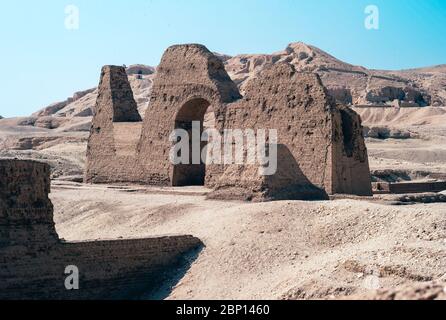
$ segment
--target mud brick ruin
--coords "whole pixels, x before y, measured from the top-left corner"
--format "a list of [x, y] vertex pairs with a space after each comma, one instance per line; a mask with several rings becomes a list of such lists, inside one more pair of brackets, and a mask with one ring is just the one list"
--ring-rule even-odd
[[[140, 116], [124, 68], [106, 65], [102, 71], [97, 102], [88, 145], [85, 181], [89, 183], [104, 183], [127, 182], [166, 186], [204, 185], [214, 190], [208, 197], [222, 199], [237, 199], [261, 201], [283, 199], [325, 199], [332, 194], [372, 195], [371, 182], [367, 151], [364, 141], [360, 117], [349, 108], [337, 104], [329, 96], [317, 74], [297, 72], [291, 64], [283, 63], [272, 65], [251, 80], [242, 97], [236, 85], [229, 77], [221, 60], [202, 45], [178, 45], [167, 49], [157, 70], [149, 105], [143, 121]], [[204, 118], [209, 109], [215, 115], [215, 128], [221, 132], [225, 129], [278, 129], [278, 170], [274, 176], [259, 176], [257, 165], [172, 165], [169, 159], [169, 152], [173, 144], [168, 138], [175, 128], [190, 129], [192, 121], [204, 122]]]
[[[127, 298], [153, 288], [164, 269], [176, 263], [180, 255], [200, 246], [201, 242], [196, 238], [189, 236], [169, 236], [146, 239], [130, 240], [84, 242], [71, 243], [61, 241], [57, 234], [53, 220], [53, 207], [48, 197], [50, 189], [50, 167], [46, 164], [30, 161], [0, 160], [0, 299], [114, 299]], [[75, 265], [79, 270], [79, 290], [65, 290], [65, 267]]]
[[439, 182], [416, 182], [396, 183], [380, 182], [376, 182], [372, 183], [374, 193], [379, 194], [399, 194], [422, 193], [438, 193], [442, 191], [446, 190], [446, 183], [444, 180]]

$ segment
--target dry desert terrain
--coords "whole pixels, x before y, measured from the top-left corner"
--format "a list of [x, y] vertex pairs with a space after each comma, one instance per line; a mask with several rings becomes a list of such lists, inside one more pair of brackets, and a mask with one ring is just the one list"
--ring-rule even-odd
[[[51, 198], [55, 208], [55, 223], [60, 237], [69, 240], [83, 240], [146, 237], [165, 234], [191, 234], [200, 238], [205, 246], [197, 256], [191, 257], [191, 267], [181, 272], [181, 277], [159, 292], [148, 294], [147, 298], [190, 299], [291, 299], [330, 298], [369, 294], [378, 288], [390, 288], [427, 282], [446, 280], [446, 203], [419, 203], [404, 205], [397, 201], [399, 196], [379, 196], [363, 199], [339, 199], [316, 202], [288, 201], [255, 204], [251, 203], [205, 200], [208, 190], [198, 187], [174, 188], [158, 188], [143, 186], [130, 186], [84, 185], [75, 178], [82, 174], [86, 144], [82, 133], [74, 133], [82, 139], [69, 140], [73, 133], [69, 133], [62, 143], [46, 142], [35, 150], [1, 150], [3, 156], [30, 157], [54, 162], [55, 169]], [[446, 173], [446, 108], [433, 108], [387, 109], [370, 108], [357, 110], [362, 114], [365, 126], [397, 129], [410, 132], [413, 136], [403, 139], [389, 139], [367, 138], [372, 171], [377, 173], [376, 179], [382, 178], [382, 171], [395, 172], [394, 179], [429, 180], [432, 173]], [[12, 135], [29, 136], [29, 132], [14, 125], [13, 120], [4, 119], [2, 129], [6, 140]], [[48, 129], [29, 128], [32, 134], [61, 135], [57, 132], [47, 133]]]
[[[175, 188], [159, 188], [129, 185], [86, 185], [82, 183], [91, 111], [97, 92], [93, 89], [78, 94], [64, 102], [49, 107], [28, 118], [0, 119], [0, 157], [41, 160], [51, 164], [53, 180], [51, 198], [55, 208], [55, 223], [60, 237], [69, 240], [84, 240], [145, 237], [166, 234], [191, 234], [201, 239], [204, 245], [201, 251], [189, 257], [190, 268], [178, 271], [177, 277], [157, 292], [148, 293], [144, 298], [191, 299], [297, 299], [359, 297], [378, 297], [375, 290], [418, 286], [428, 282], [438, 296], [445, 295], [442, 284], [446, 279], [446, 195], [423, 195], [403, 202], [404, 195], [382, 195], [369, 198], [337, 197], [331, 201], [304, 202], [292, 201], [257, 203], [205, 200], [207, 189], [197, 187]], [[446, 107], [368, 107], [355, 108], [363, 120], [373, 180], [393, 182], [410, 181], [428, 181], [446, 178]], [[388, 92], [379, 86], [398, 85], [402, 83], [424, 84], [420, 97], [430, 90], [431, 99], [438, 104], [446, 97], [441, 83], [444, 79], [444, 69], [436, 68], [398, 72], [377, 72], [346, 65], [315, 48], [297, 44], [276, 55], [258, 55], [230, 57], [222, 56], [230, 75], [241, 86], [269, 61], [292, 58], [297, 67], [318, 71], [328, 87], [337, 78], [349, 83], [357, 77], [357, 86], [351, 92], [355, 101], [362, 103], [374, 93]], [[154, 68], [135, 66], [139, 73], [128, 75], [142, 115], [147, 104]], [[387, 291], [387, 296], [405, 298], [413, 295], [399, 296]], [[426, 291], [418, 290], [419, 297]], [[301, 50], [296, 56], [293, 50]]]
[[421, 282], [446, 280], [446, 203], [395, 206], [385, 202], [369, 200], [341, 200], [317, 202], [289, 201], [253, 204], [249, 203], [205, 200], [206, 190], [199, 188], [174, 189], [152, 188], [136, 186], [89, 186], [57, 181], [53, 186], [51, 199], [55, 207], [55, 221], [58, 234], [66, 240], [78, 240], [146, 237], [164, 234], [192, 234], [200, 238], [205, 246], [185, 274], [163, 298], [176, 299], [295, 299], [328, 298], [368, 293], [374, 289], [387, 288]]

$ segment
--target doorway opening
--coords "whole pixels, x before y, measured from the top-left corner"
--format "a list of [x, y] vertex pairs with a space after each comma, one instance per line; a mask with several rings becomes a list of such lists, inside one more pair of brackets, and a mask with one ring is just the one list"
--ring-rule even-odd
[[179, 164], [173, 166], [172, 182], [172, 186], [204, 186], [206, 177], [206, 166], [201, 157], [201, 152], [206, 145], [206, 142], [200, 142], [200, 164], [193, 164], [192, 159], [192, 136], [193, 122], [200, 122], [200, 130], [199, 134], [200, 138], [205, 129], [215, 127], [215, 115], [212, 108], [207, 100], [200, 98], [195, 98], [185, 103], [180, 109], [175, 120], [175, 129], [182, 129], [188, 132], [189, 140], [189, 164]]

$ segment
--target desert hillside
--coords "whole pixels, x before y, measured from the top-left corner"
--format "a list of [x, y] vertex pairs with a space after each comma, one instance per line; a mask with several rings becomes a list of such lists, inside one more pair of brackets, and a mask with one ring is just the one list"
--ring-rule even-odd
[[354, 108], [361, 116], [365, 129], [366, 141], [372, 174], [378, 180], [382, 179], [394, 182], [399, 182], [411, 180], [427, 180], [446, 179], [446, 107], [425, 107], [423, 108]]
[[[226, 69], [232, 80], [236, 82], [242, 93], [248, 80], [254, 77], [264, 68], [270, 64], [285, 62], [293, 64], [297, 70], [318, 73], [327, 89], [338, 102], [349, 105], [389, 105], [397, 101], [404, 106], [446, 106], [446, 65], [419, 69], [400, 71], [389, 71], [369, 70], [360, 66], [354, 66], [339, 60], [325, 52], [313, 46], [299, 42], [290, 44], [285, 50], [271, 54], [244, 54], [233, 57], [221, 54], [217, 54], [224, 62]], [[27, 118], [21, 120], [21, 124], [33, 125], [39, 127], [65, 127], [65, 130], [86, 130], [86, 124], [91, 118], [97, 94], [96, 87], [78, 92], [64, 101], [58, 102], [44, 108]], [[144, 116], [147, 107], [153, 79], [156, 72], [154, 67], [142, 65], [131, 65], [127, 70], [132, 88], [139, 107], [140, 114]]]

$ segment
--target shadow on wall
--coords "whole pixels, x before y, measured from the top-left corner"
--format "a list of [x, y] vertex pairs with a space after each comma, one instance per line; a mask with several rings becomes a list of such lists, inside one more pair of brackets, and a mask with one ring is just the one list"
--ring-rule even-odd
[[302, 171], [297, 161], [287, 146], [282, 144], [277, 144], [277, 171], [275, 175], [265, 177], [266, 183], [269, 187], [272, 199], [270, 200], [329, 200], [329, 197], [325, 190], [313, 184], [305, 175]]

